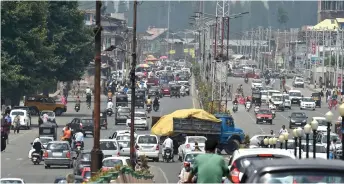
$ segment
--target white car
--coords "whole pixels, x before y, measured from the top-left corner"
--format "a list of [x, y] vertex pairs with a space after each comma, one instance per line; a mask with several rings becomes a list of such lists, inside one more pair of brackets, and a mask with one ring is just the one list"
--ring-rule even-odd
[[271, 99], [274, 94], [278, 94], [282, 93], [278, 90], [267, 90], [268, 94], [268, 99]]
[[284, 103], [284, 98], [282, 94], [280, 93], [274, 93], [271, 98], [271, 100], [276, 108], [276, 110], [280, 110], [284, 111], [285, 106]]
[[141, 135], [143, 134], [137, 136], [136, 143], [135, 147], [137, 151], [137, 155], [138, 157], [143, 156], [150, 158], [157, 162], [159, 161], [159, 156], [160, 150], [158, 138], [156, 135]]
[[302, 78], [296, 77], [295, 80], [294, 80], [292, 85], [294, 86], [292, 87], [299, 87], [304, 88], [304, 80]]
[[318, 127], [317, 131], [322, 132], [327, 132], [327, 122], [325, 117], [312, 117], [312, 121], [314, 121], [314, 120], [318, 122]]
[[120, 146], [122, 149], [120, 151], [120, 156], [130, 156], [130, 140], [119, 140], [117, 141]]
[[127, 95], [126, 93], [128, 100], [128, 102], [131, 102], [131, 93], [132, 95], [130, 88], [127, 92]]
[[28, 112], [25, 110], [19, 109], [15, 109], [10, 112], [11, 121], [14, 122], [15, 117], [18, 115], [20, 116], [20, 127], [25, 127], [26, 129], [30, 129], [31, 121], [30, 123], [30, 118]]
[[[39, 137], [41, 142], [44, 148], [45, 147], [49, 144], [47, 143], [54, 141], [54, 138], [52, 137]], [[31, 147], [30, 152], [29, 150], [28, 158], [31, 159], [31, 157], [32, 153], [36, 150]]]
[[[135, 118], [134, 123], [135, 128], [142, 128], [146, 130], [148, 130], [149, 129], [147, 120], [149, 117], [148, 118], [146, 112], [140, 111], [135, 111], [135, 116], [134, 114]], [[131, 119], [127, 119], [126, 125], [129, 127], [131, 126]]]
[[281, 149], [261, 148], [257, 148], [255, 149], [243, 149], [235, 150], [232, 155], [232, 156], [229, 161], [229, 164], [230, 176], [234, 184], [235, 183], [240, 183], [240, 181], [243, 175], [244, 170], [249, 166], [251, 161], [257, 160], [270, 159], [281, 159], [286, 158], [295, 159], [295, 157], [293, 153], [292, 154], [289, 150]]
[[301, 91], [297, 90], [289, 90], [289, 97], [291, 101], [292, 104], [300, 104], [300, 101], [302, 97], [302, 95]]
[[100, 148], [102, 151], [104, 155], [104, 158], [118, 156], [120, 155], [120, 147], [117, 141], [118, 140], [112, 139], [100, 139]]
[[[183, 163], [188, 162], [189, 162], [191, 167], [192, 167], [193, 164], [196, 157], [197, 156], [201, 154], [205, 154], [205, 152], [193, 151], [194, 152], [190, 152], [186, 153], [185, 157], [184, 158]], [[185, 165], [181, 166], [184, 167], [184, 166]]]
[[258, 79], [253, 79], [251, 83], [251, 88], [262, 88], [263, 87], [263, 83], [262, 80]]
[[[119, 130], [115, 131], [112, 135], [113, 136], [109, 136], [109, 139], [117, 139], [117, 137], [121, 136], [125, 136], [130, 135], [131, 131], [130, 133], [130, 130]], [[136, 132], [134, 132], [134, 136], [136, 139], [137, 135]]]
[[314, 112], [316, 105], [316, 104], [312, 97], [303, 97], [300, 102], [300, 110], [307, 109], [312, 109]]
[[270, 138], [276, 137], [274, 135], [268, 134], [260, 134], [258, 135], [253, 135], [255, 136], [251, 137], [250, 141], [250, 145], [249, 148], [259, 148], [257, 147], [261, 146], [262, 142], [263, 141], [265, 137]]
[[266, 103], [269, 102], [268, 93], [268, 91], [266, 90], [262, 90], [261, 93], [261, 101], [262, 103]]
[[10, 184], [10, 183], [15, 184], [25, 184], [25, 181], [23, 179], [19, 178], [1, 178], [0, 181], [1, 184], [9, 183]]
[[130, 157], [120, 156], [116, 156], [112, 157], [108, 157], [103, 159], [102, 162], [102, 170], [106, 170], [114, 168], [116, 166], [126, 166], [130, 165]]
[[291, 102], [288, 94], [283, 94], [284, 100], [284, 104], [285, 108], [291, 109]]
[[206, 142], [207, 138], [203, 136], [186, 136], [185, 138], [185, 142], [181, 144], [178, 148], [178, 158], [179, 160], [183, 160], [185, 157], [186, 153], [194, 151], [195, 147], [195, 142], [199, 143], [198, 144], [198, 147], [202, 150], [204, 150], [205, 144], [205, 140]]

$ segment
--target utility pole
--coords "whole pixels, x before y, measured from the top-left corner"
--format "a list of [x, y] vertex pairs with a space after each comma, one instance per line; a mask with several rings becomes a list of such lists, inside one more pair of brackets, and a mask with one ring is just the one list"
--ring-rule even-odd
[[134, 0], [133, 9], [133, 31], [132, 50], [132, 57], [131, 76], [131, 88], [132, 90], [131, 99], [133, 99], [131, 103], [131, 117], [130, 136], [130, 155], [131, 165], [134, 170], [135, 168], [135, 156], [135, 149], [134, 145], [135, 139], [134, 135], [135, 129], [134, 125], [135, 117], [135, 97], [136, 99], [135, 91], [135, 87], [136, 83], [135, 79], [136, 57], [136, 52], [137, 42], [136, 38], [137, 24], [137, 0]]
[[100, 0], [96, 0], [96, 28], [94, 29], [95, 37], [95, 75], [94, 88], [95, 92], [94, 97], [94, 109], [93, 113], [94, 121], [94, 138], [93, 147], [91, 151], [91, 160], [92, 158], [91, 167], [91, 171], [92, 175], [95, 175], [102, 167], [103, 152], [100, 149], [100, 102], [101, 88], [100, 84], [101, 72], [101, 29], [102, 31], [101, 24], [101, 4], [102, 4]]
[[278, 28], [277, 33], [275, 38], [276, 42], [276, 45], [274, 58], [275, 62], [274, 61], [275, 65], [275, 70], [277, 70], [278, 66], [278, 61], [277, 63], [278, 56], [277, 55], [279, 52], [278, 47], [279, 49], [279, 34], [280, 32]]
[[169, 57], [168, 59], [170, 59], [171, 56], [170, 55], [168, 44], [169, 44], [169, 39], [170, 23], [170, 1], [168, 1], [168, 5], [167, 20], [168, 18], [167, 23], [167, 31], [166, 40], [167, 44], [166, 42], [166, 47], [167, 53]]

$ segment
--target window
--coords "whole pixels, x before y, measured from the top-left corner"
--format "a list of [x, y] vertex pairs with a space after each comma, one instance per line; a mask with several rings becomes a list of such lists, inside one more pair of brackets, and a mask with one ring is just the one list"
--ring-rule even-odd
[[138, 143], [141, 144], [157, 144], [158, 142], [156, 137], [154, 136], [140, 136], [138, 140]]
[[69, 146], [67, 144], [63, 143], [51, 143], [47, 145], [47, 150], [68, 150], [69, 148]]
[[258, 183], [343, 183], [344, 181], [344, 177], [342, 173], [323, 170], [325, 171], [309, 169], [311, 170], [305, 171], [293, 171], [285, 172], [287, 171], [282, 171], [271, 173], [267, 173], [261, 177]]
[[104, 160], [103, 163], [103, 167], [112, 167], [119, 166], [123, 166], [123, 164], [122, 160], [116, 159], [107, 159], [109, 160]]
[[15, 116], [20, 115], [18, 116], [23, 116], [26, 114], [24, 112], [20, 111], [15, 111], [11, 112], [11, 115]]
[[121, 147], [122, 145], [122, 148], [129, 148], [130, 146], [130, 142], [128, 141], [118, 141], [118, 143]]
[[291, 117], [297, 118], [301, 118], [306, 117], [305, 113], [293, 113], [292, 112]]
[[302, 101], [305, 102], [313, 102], [315, 101], [311, 98], [303, 98]]
[[301, 97], [302, 96], [300, 92], [290, 92], [289, 95], [292, 96]]
[[8, 184], [6, 183], [15, 184], [22, 184], [22, 181], [18, 180], [1, 180], [0, 183], [2, 184], [6, 184], [4, 183]]
[[51, 111], [42, 111], [41, 114], [42, 117], [45, 113], [46, 114], [50, 117], [54, 117], [55, 115], [55, 113]]
[[40, 140], [42, 144], [46, 144], [52, 141], [52, 139], [46, 138], [40, 138]]
[[118, 136], [117, 135], [116, 140], [126, 141], [130, 140], [130, 136], [128, 135], [124, 135], [120, 136]]
[[207, 139], [203, 137], [189, 137], [188, 140], [189, 143], [193, 143], [197, 142], [198, 143], [205, 143], [205, 142]]
[[117, 148], [115, 144], [111, 141], [101, 141], [100, 144], [100, 149], [105, 150], [117, 150]]

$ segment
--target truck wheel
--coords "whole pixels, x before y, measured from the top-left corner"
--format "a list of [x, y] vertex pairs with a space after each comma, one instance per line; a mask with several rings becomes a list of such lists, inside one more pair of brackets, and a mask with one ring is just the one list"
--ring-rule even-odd
[[230, 139], [224, 149], [225, 149], [226, 153], [230, 155], [236, 150], [240, 148], [240, 144], [238, 140], [236, 139]]

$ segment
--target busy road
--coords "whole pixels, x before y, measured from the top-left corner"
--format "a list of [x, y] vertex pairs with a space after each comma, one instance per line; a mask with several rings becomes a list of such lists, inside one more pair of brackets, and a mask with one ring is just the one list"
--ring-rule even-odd
[[[238, 112], [233, 114], [235, 120], [236, 126], [243, 129], [245, 133], [251, 136], [259, 134], [269, 134], [272, 129], [275, 133], [277, 135], [282, 126], [285, 125], [289, 130], [289, 122], [290, 118], [289, 117], [292, 112], [305, 112], [308, 117], [308, 122], [310, 122], [312, 117], [323, 117], [329, 110], [329, 109], [324, 98], [322, 98], [322, 104], [321, 108], [318, 108], [314, 111], [310, 110], [300, 110], [299, 106], [295, 105], [292, 106], [291, 110], [287, 109], [284, 112], [280, 111], [276, 111], [276, 116], [274, 120], [272, 125], [266, 124], [256, 124], [256, 119], [253, 108], [252, 108], [250, 112], [245, 111], [244, 105], [240, 105]], [[251, 78], [248, 84], [244, 83], [244, 78], [238, 78], [230, 77], [229, 80], [235, 89], [241, 84], [243, 85], [244, 95], [251, 95]], [[287, 80], [286, 83], [287, 87], [295, 89], [300, 91], [304, 97], [311, 97], [312, 91], [307, 88], [292, 88], [292, 80]], [[274, 84], [274, 88], [279, 90], [280, 80], [276, 79]], [[339, 116], [338, 110], [332, 109], [333, 114], [335, 119]], [[228, 108], [232, 109], [232, 103], [228, 103]]]
[[[11, 133], [9, 138], [10, 142], [7, 146], [6, 150], [1, 154], [2, 170], [1, 177], [11, 177], [22, 178], [29, 183], [52, 183], [57, 176], [66, 176], [67, 173], [72, 173], [72, 169], [68, 169], [65, 167], [56, 167], [48, 169], [44, 168], [43, 162], [39, 165], [34, 165], [28, 157], [28, 153], [31, 147], [30, 143], [38, 136], [38, 127], [37, 129], [38, 116], [32, 117], [33, 127], [29, 130], [21, 130], [19, 134], [15, 134]], [[175, 163], [150, 162], [151, 170], [155, 176], [155, 181], [159, 183], [175, 182], [178, 181], [177, 175], [181, 167], [180, 161], [176, 161]], [[165, 97], [161, 99], [161, 105], [159, 111], [155, 112], [151, 112], [150, 116], [160, 116], [168, 114], [178, 109], [191, 108], [193, 107], [192, 96], [184, 96], [186, 97], [176, 98]], [[69, 102], [67, 112], [61, 116], [56, 117], [57, 123], [59, 125], [58, 130], [58, 137], [62, 137], [62, 127], [76, 117], [91, 117], [91, 110], [86, 108], [86, 103], [81, 103], [81, 109], [78, 113], [74, 111], [75, 102]], [[113, 116], [108, 118], [109, 125], [107, 130], [103, 129], [101, 131], [101, 138], [107, 138], [112, 135], [114, 131], [119, 130], [127, 129], [126, 125], [114, 125], [114, 118]], [[84, 150], [92, 150], [93, 140], [92, 136], [87, 136], [84, 140], [85, 146]], [[101, 101], [102, 99], [101, 108], [102, 110], [106, 108], [106, 97], [102, 96]], [[138, 130], [137, 134], [148, 134], [151, 132]]]

